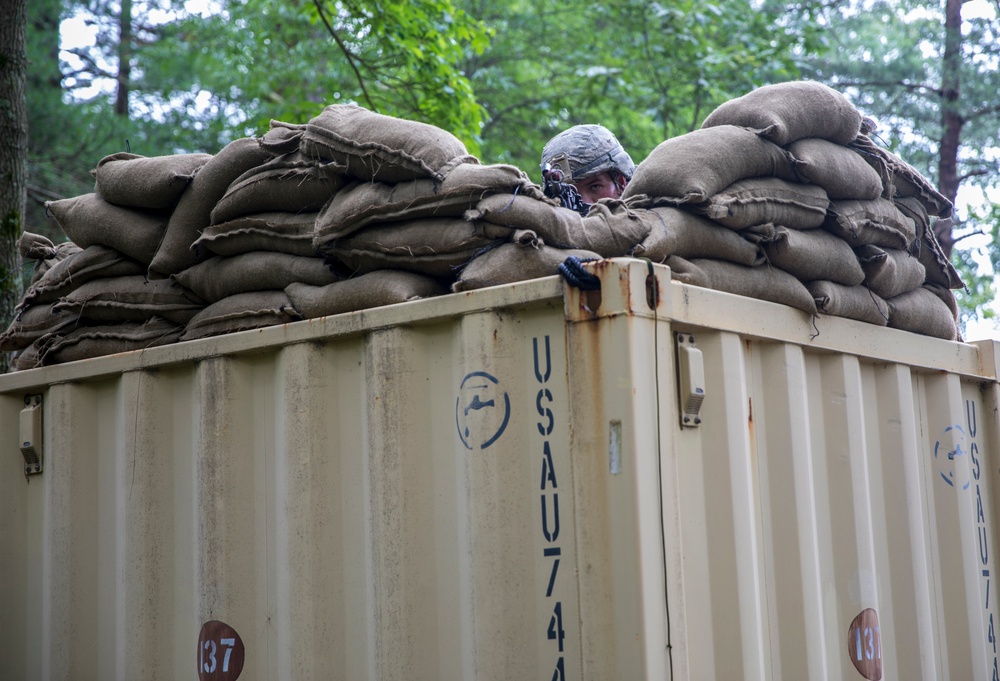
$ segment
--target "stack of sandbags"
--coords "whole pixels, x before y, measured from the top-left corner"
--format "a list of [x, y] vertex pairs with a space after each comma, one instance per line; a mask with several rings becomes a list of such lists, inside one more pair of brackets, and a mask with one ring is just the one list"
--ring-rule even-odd
[[[671, 211], [689, 221], [695, 216], [732, 231], [755, 246], [764, 257], [760, 262], [740, 262], [731, 249], [717, 246], [696, 255], [664, 245], [664, 232], [655, 230], [633, 253], [671, 265], [678, 278], [686, 282], [791, 305], [812, 313], [826, 313], [951, 339], [958, 338], [957, 309], [950, 289], [962, 287], [957, 274], [944, 257], [929, 225], [929, 214], [945, 217], [951, 205], [909, 166], [873, 144], [862, 129], [862, 116], [839, 92], [815, 82], [795, 82], [763, 87], [722, 105], [708, 117], [700, 130], [663, 142], [639, 165], [624, 197], [634, 210]], [[710, 243], [709, 230], [700, 230], [702, 244]]]

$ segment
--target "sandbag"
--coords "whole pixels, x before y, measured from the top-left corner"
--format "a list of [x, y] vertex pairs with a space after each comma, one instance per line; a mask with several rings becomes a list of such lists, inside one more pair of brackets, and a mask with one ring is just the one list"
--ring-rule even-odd
[[142, 322], [127, 322], [78, 328], [64, 335], [57, 335], [43, 341], [40, 355], [41, 365], [50, 365], [161, 346], [177, 342], [183, 331], [183, 327], [163, 319], [153, 319]]
[[918, 287], [925, 281], [925, 268], [917, 258], [902, 250], [883, 248], [871, 245], [864, 245], [855, 249], [859, 261], [865, 273], [865, 283], [874, 293], [885, 299], [893, 298]]
[[26, 304], [34, 304], [54, 302], [85, 283], [97, 278], [106, 278], [142, 274], [146, 269], [143, 264], [105, 246], [95, 245], [81, 250], [59, 261], [27, 290], [22, 302]]
[[770, 223], [794, 229], [810, 229], [819, 227], [823, 224], [830, 201], [824, 188], [820, 186], [787, 181], [772, 177], [757, 177], [737, 181], [710, 197], [705, 203], [693, 205], [691, 209], [720, 224], [731, 229], [740, 230], [756, 225]]
[[880, 197], [870, 201], [846, 200], [832, 201], [824, 224], [825, 228], [854, 246], [869, 244], [908, 251], [913, 251], [916, 241], [915, 224], [912, 220], [901, 213], [891, 201]]
[[71, 312], [93, 321], [114, 323], [130, 321], [146, 321], [154, 317], [161, 317], [173, 323], [183, 325], [205, 306], [204, 302], [176, 283], [170, 280], [148, 280], [142, 275], [94, 279], [77, 288], [54, 304], [54, 310]]
[[716, 290], [791, 306], [812, 314], [817, 312], [815, 300], [803, 283], [790, 274], [779, 269], [766, 266], [749, 267], [720, 260], [704, 259], [689, 260], [673, 256], [666, 263], [672, 270], [672, 277], [682, 282]]
[[922, 233], [918, 258], [925, 269], [927, 282], [951, 289], [963, 289], [965, 285], [959, 273], [945, 254], [932, 225]]
[[885, 300], [871, 291], [865, 285], [847, 286], [828, 281], [818, 280], [805, 283], [806, 287], [813, 296], [820, 314], [843, 317], [881, 326], [888, 325], [889, 307]]
[[269, 129], [259, 141], [260, 147], [273, 156], [279, 156], [299, 151], [301, 138], [306, 129], [306, 124], [292, 124], [271, 119]]
[[541, 189], [532, 183], [522, 171], [513, 166], [500, 164], [484, 166], [467, 164], [459, 164], [450, 170], [443, 180], [419, 179], [392, 185], [376, 182], [357, 182], [349, 185], [335, 195], [322, 209], [316, 217], [314, 244], [318, 252], [326, 253], [330, 242], [371, 224], [391, 222], [399, 223], [414, 219], [434, 217], [460, 217], [485, 197], [497, 193], [526, 195], [536, 198], [543, 197]]
[[601, 259], [597, 253], [580, 249], [560, 249], [536, 242], [537, 246], [523, 245], [516, 242], [510, 242], [484, 252], [472, 260], [465, 266], [452, 286], [453, 292], [466, 291], [558, 274], [558, 266], [571, 256], [584, 260]]
[[792, 230], [782, 227], [776, 227], [775, 239], [761, 245], [771, 265], [791, 274], [801, 281], [826, 280], [847, 286], [861, 285], [865, 278], [865, 273], [850, 245], [840, 238], [824, 230]]
[[237, 294], [208, 305], [188, 321], [180, 340], [184, 341], [283, 324], [302, 319], [301, 315], [293, 308], [287, 294], [281, 290]]
[[452, 162], [478, 163], [477, 159], [469, 155], [463, 143], [450, 133], [430, 124], [378, 114], [354, 104], [328, 105], [322, 113], [309, 121], [300, 139], [299, 150], [311, 158], [327, 160], [347, 167], [347, 172], [353, 177], [370, 182], [396, 183], [425, 178], [443, 179], [439, 174], [443, 167]]
[[6, 330], [0, 334], [0, 351], [5, 352], [20, 350], [26, 348], [45, 335], [56, 333], [70, 329], [79, 324], [79, 315], [70, 311], [60, 310], [55, 309], [55, 303], [26, 305], [20, 304], [15, 308], [13, 320]]
[[889, 323], [890, 327], [947, 340], [960, 340], [957, 318], [957, 306], [952, 306], [942, 298], [942, 292], [951, 295], [950, 290], [940, 287], [933, 291], [931, 286], [923, 286], [886, 301], [890, 308]]
[[308, 319], [400, 303], [435, 296], [447, 292], [444, 286], [435, 279], [421, 274], [399, 270], [382, 269], [319, 287], [299, 283], [291, 284], [284, 290], [297, 313]]
[[954, 209], [952, 203], [912, 166], [895, 154], [878, 146], [867, 135], [858, 135], [849, 145], [858, 151], [867, 162], [884, 175], [884, 179], [891, 183], [891, 194], [889, 198], [906, 197], [916, 198], [925, 208], [929, 215], [937, 217], [949, 217]]
[[172, 276], [173, 280], [203, 300], [211, 303], [237, 294], [255, 291], [280, 290], [294, 282], [302, 282], [314, 285], [324, 285], [336, 281], [338, 277], [321, 258], [299, 256], [262, 250], [228, 257], [216, 256]]
[[309, 160], [300, 151], [278, 157], [245, 172], [232, 183], [211, 212], [211, 224], [224, 223], [240, 216], [272, 211], [311, 212], [317, 211], [348, 182], [344, 172], [345, 168], [332, 163], [323, 163]]
[[210, 224], [212, 210], [226, 192], [231, 183], [245, 172], [268, 161], [271, 157], [254, 138], [241, 138], [229, 143], [200, 169], [171, 214], [161, 241], [157, 245], [155, 256], [149, 264], [149, 276], [162, 278], [181, 271], [208, 256], [190, 250], [202, 230]]
[[166, 228], [168, 217], [163, 215], [114, 205], [105, 201], [94, 192], [76, 197], [45, 202], [46, 211], [54, 216], [60, 226], [72, 242], [83, 248], [95, 245], [103, 245], [116, 250], [135, 260], [147, 265], [151, 262]]
[[484, 250], [510, 238], [515, 230], [486, 222], [468, 221], [457, 218], [426, 218], [397, 223], [383, 223], [367, 227], [335, 241], [329, 250], [328, 256], [358, 275], [380, 269], [398, 269], [443, 278], [453, 278], [460, 267]]
[[63, 242], [57, 245], [52, 243], [48, 238], [41, 235], [24, 232], [15, 244], [23, 260], [35, 260], [32, 276], [29, 285], [33, 285], [40, 280], [54, 267], [65, 259], [82, 251], [81, 247], [71, 241]]
[[680, 208], [665, 206], [648, 209], [640, 209], [636, 211], [649, 215], [648, 221], [653, 227], [645, 239], [635, 247], [630, 255], [649, 259], [655, 262], [662, 263], [673, 254], [686, 259], [693, 258], [711, 258], [729, 261], [749, 266], [763, 264], [764, 256], [760, 248], [732, 230]]
[[812, 81], [794, 81], [763, 86], [719, 106], [703, 122], [702, 129], [726, 125], [740, 126], [756, 130], [762, 137], [782, 147], [805, 137], [821, 138], [840, 144], [849, 144], [860, 133], [862, 116], [854, 106], [839, 92], [823, 84]]
[[789, 181], [794, 180], [790, 155], [779, 146], [761, 138], [746, 128], [724, 125], [694, 131], [662, 142], [637, 166], [633, 177], [624, 190], [622, 198], [627, 199], [645, 195], [653, 204], [701, 203], [739, 180], [754, 177], [778, 177]]
[[212, 158], [212, 154], [190, 153], [148, 157], [126, 152], [120, 152], [103, 157], [92, 172], [95, 179], [95, 192], [105, 200], [119, 206], [165, 212], [173, 209], [199, 169]]
[[206, 227], [191, 247], [197, 252], [226, 256], [231, 256], [253, 251], [272, 251], [302, 256], [314, 256], [313, 235], [317, 212], [293, 212], [275, 211], [242, 216], [226, 222]]
[[851, 148], [818, 138], [804, 138], [789, 145], [788, 149], [793, 157], [793, 169], [802, 180], [822, 187], [831, 200], [848, 199], [871, 200], [884, 195], [883, 181], [878, 172], [862, 158], [862, 156]]

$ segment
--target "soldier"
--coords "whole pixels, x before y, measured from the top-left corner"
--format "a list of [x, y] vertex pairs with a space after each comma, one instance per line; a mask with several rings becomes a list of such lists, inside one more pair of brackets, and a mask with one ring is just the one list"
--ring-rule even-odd
[[631, 178], [635, 168], [633, 161], [612, 133], [605, 127], [598, 125], [577, 125], [558, 134], [547, 143], [542, 151], [541, 166], [545, 196], [559, 199], [563, 206], [586, 215], [591, 204], [603, 198], [618, 198]]

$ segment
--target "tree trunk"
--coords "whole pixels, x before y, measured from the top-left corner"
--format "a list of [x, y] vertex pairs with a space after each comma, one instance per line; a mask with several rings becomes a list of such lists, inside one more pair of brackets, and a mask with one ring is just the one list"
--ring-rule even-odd
[[132, 0], [122, 0], [119, 21], [120, 30], [118, 45], [118, 61], [117, 90], [115, 106], [116, 115], [127, 118], [129, 114], [129, 105], [128, 101], [130, 85], [132, 49]]
[[[938, 176], [938, 190], [954, 204], [961, 181], [958, 174], [958, 159], [962, 128], [965, 122], [960, 112], [959, 100], [961, 83], [962, 51], [961, 14], [962, 0], [946, 0], [945, 17], [945, 42], [942, 69], [942, 100], [941, 104], [942, 136], [940, 142]], [[936, 235], [946, 253], [950, 256], [954, 242], [951, 230], [951, 221], [942, 220], [937, 223], [940, 227], [935, 229]]]
[[[25, 91], [26, 73], [26, 42], [27, 0], [4, 0], [0, 14], [0, 92], [5, 94], [0, 100], [0, 324], [4, 329], [12, 322], [14, 308], [19, 298], [19, 259], [16, 243], [23, 229], [23, 219], [26, 203], [27, 116]], [[8, 357], [0, 354], [0, 370], [6, 371], [9, 367]]]

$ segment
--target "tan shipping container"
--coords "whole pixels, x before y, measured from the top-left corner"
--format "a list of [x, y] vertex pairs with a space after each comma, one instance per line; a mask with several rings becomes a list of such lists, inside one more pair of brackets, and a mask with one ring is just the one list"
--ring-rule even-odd
[[949, 342], [837, 318], [812, 318], [792, 308], [670, 282], [668, 269], [624, 258], [598, 264], [601, 292], [580, 292], [554, 277], [0, 376], [0, 548], [0, 678], [13, 680], [398, 679], [997, 679], [996, 513], [998, 465], [998, 344]]

